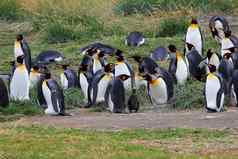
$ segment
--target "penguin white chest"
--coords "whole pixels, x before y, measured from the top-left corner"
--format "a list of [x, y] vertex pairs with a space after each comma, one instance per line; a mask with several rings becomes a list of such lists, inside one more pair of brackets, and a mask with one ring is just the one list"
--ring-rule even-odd
[[177, 62], [176, 75], [175, 73], [176, 77], [176, 78], [179, 84], [181, 84], [185, 83], [186, 79], [187, 81], [188, 75], [188, 69], [186, 64], [184, 60], [182, 59], [181, 59], [177, 60]]
[[93, 73], [95, 73], [103, 68], [102, 67], [102, 66], [99, 60], [98, 59], [94, 59], [93, 62]]
[[31, 72], [30, 75], [30, 88], [32, 88], [36, 85], [40, 78], [40, 75], [37, 73]]
[[88, 82], [86, 76], [82, 73], [80, 73], [80, 86], [84, 95], [84, 96], [87, 101], [88, 97], [87, 93], [88, 91]]
[[[115, 76], [119, 76], [120, 75], [125, 74], [129, 76], [131, 76], [130, 72], [126, 64], [124, 63], [120, 63], [116, 65], [115, 68]], [[127, 89], [127, 90], [131, 88], [131, 78], [129, 78], [123, 82], [124, 84], [125, 89]]]
[[61, 84], [63, 88], [64, 89], [68, 89], [68, 80], [64, 73], [63, 72], [60, 76]]
[[100, 82], [98, 84], [98, 89], [97, 98], [97, 102], [103, 102], [104, 100], [105, 93], [108, 85], [112, 78], [112, 76], [106, 75], [100, 80]]
[[207, 107], [211, 109], [215, 109], [216, 111], [217, 107], [217, 96], [218, 92], [220, 89], [221, 85], [219, 80], [216, 76], [212, 75], [208, 75], [206, 82], [205, 93], [207, 103]]
[[42, 85], [42, 89], [43, 95], [47, 104], [47, 109], [45, 110], [45, 114], [55, 115], [58, 113], [56, 112], [55, 111], [52, 103], [51, 92], [46, 83], [46, 81], [44, 81]]
[[158, 79], [151, 84], [150, 85], [150, 89], [152, 98], [156, 105], [157, 104], [163, 104], [167, 103], [168, 99], [167, 88], [165, 81], [161, 78]]
[[10, 83], [10, 96], [15, 100], [29, 100], [29, 94], [30, 82], [28, 72], [25, 66], [23, 65], [24, 66], [20, 66], [15, 69], [12, 79]]
[[197, 28], [189, 27], [186, 35], [186, 42], [192, 44], [199, 53], [201, 56], [202, 54], [202, 38], [199, 28]]
[[14, 51], [15, 60], [18, 56], [20, 56], [24, 55], [24, 53], [21, 47], [21, 46], [20, 42], [15, 42]]

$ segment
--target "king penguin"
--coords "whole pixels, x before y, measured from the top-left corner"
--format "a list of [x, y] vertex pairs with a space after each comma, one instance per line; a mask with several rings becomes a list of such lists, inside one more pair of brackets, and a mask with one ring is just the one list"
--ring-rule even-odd
[[106, 64], [107, 63], [104, 57], [104, 52], [98, 49], [96, 49], [96, 53], [92, 56], [93, 58], [93, 74], [96, 74], [97, 72], [98, 71], [103, 69], [103, 68]]
[[15, 70], [12, 78], [10, 84], [10, 97], [15, 100], [29, 100], [29, 95], [30, 81], [28, 71], [24, 63], [24, 55], [22, 56], [18, 56], [17, 59], [17, 63], [18, 63]]
[[211, 31], [213, 38], [220, 43], [221, 43], [222, 39], [226, 38], [225, 37], [225, 33], [227, 32], [230, 32], [230, 29], [228, 21], [223, 17], [221, 16], [214, 16], [210, 19], [209, 23], [209, 27]]
[[16, 60], [18, 56], [20, 56], [24, 55], [24, 63], [28, 71], [28, 73], [30, 73], [31, 67], [31, 51], [29, 46], [27, 42], [24, 38], [23, 35], [19, 34], [20, 35], [17, 35], [14, 47], [14, 55]]
[[212, 65], [208, 65], [210, 73], [207, 75], [206, 80], [205, 88], [204, 92], [206, 104], [206, 108], [208, 111], [209, 112], [219, 112], [223, 111], [224, 97], [224, 85], [221, 77], [215, 73], [216, 71], [216, 66]]
[[165, 81], [163, 78], [164, 77], [158, 77], [151, 75], [147, 74], [145, 75], [144, 76], [145, 80], [149, 81], [148, 82], [148, 94], [151, 98], [152, 104], [158, 105], [162, 104], [166, 104], [168, 102], [169, 98], [169, 91]]
[[237, 108], [238, 106], [238, 69], [237, 69], [233, 71], [232, 80], [232, 93], [234, 94], [232, 94], [234, 97]]
[[43, 96], [46, 102], [47, 106], [47, 107], [45, 110], [45, 114], [54, 115], [65, 115], [65, 107], [63, 91], [60, 87], [56, 81], [51, 78], [51, 75], [48, 71], [46, 74], [45, 72], [45, 77], [43, 82], [42, 85], [42, 90]]
[[88, 67], [90, 66], [86, 65], [81, 65], [79, 68], [78, 76], [79, 80], [79, 84], [84, 96], [84, 102], [88, 104], [86, 105], [89, 106], [90, 102], [89, 103], [88, 93], [88, 89], [93, 77], [92, 72], [88, 71]]
[[[187, 31], [185, 39], [185, 42], [193, 45], [196, 50], [197, 50], [200, 55], [204, 54], [203, 53], [203, 41], [202, 34], [197, 21], [196, 19], [192, 19], [191, 24], [188, 28]], [[187, 45], [185, 45], [186, 51], [187, 54], [189, 52], [189, 48], [188, 50]]]
[[125, 94], [125, 90], [124, 86], [123, 81], [127, 80], [129, 77], [129, 76], [125, 74], [121, 74], [113, 79], [109, 84], [106, 90], [105, 97], [105, 101], [107, 106], [110, 111], [110, 112], [115, 113], [124, 113], [125, 111], [126, 106], [125, 101], [126, 99]]
[[77, 88], [79, 85], [78, 76], [77, 78], [77, 73], [73, 70], [68, 68], [69, 65], [62, 65], [63, 72], [60, 74], [61, 84], [63, 88], [64, 89], [73, 88]]
[[114, 70], [115, 76], [119, 76], [123, 74], [125, 74], [129, 76], [129, 78], [128, 79], [124, 81], [125, 88], [126, 90], [130, 90], [132, 87], [133, 79], [130, 77], [133, 77], [133, 71], [131, 66], [125, 59], [124, 55], [123, 55], [121, 50], [116, 50], [118, 51], [114, 54], [116, 54], [116, 58], [115, 71]]
[[171, 53], [169, 54], [174, 54], [175, 52], [175, 58], [171, 57], [170, 59], [169, 72], [175, 77], [178, 84], [184, 84], [186, 81], [188, 77], [188, 70], [185, 60], [183, 58], [181, 53], [177, 51], [176, 47], [174, 45], [170, 45], [169, 48], [169, 49]]
[[224, 37], [221, 41], [221, 56], [223, 57], [225, 53], [227, 53], [229, 50], [229, 48], [235, 47], [235, 43], [232, 41], [230, 37], [232, 36], [231, 33], [232, 32], [226, 32], [225, 35], [225, 39]]
[[104, 71], [99, 73], [92, 78], [92, 82], [90, 84], [88, 91], [89, 102], [93, 105], [97, 104], [95, 103], [100, 103], [105, 101], [104, 96], [105, 98], [105, 93], [108, 85], [112, 79], [113, 78], [113, 74], [114, 64], [110, 63], [104, 67]]
[[9, 105], [9, 100], [8, 91], [6, 86], [3, 80], [0, 78], [0, 107], [5, 107]]
[[40, 68], [38, 67], [40, 66], [34, 65], [31, 70], [30, 75], [30, 88], [33, 88], [35, 85], [36, 87], [36, 85], [40, 79], [40, 75], [41, 75], [39, 71]]

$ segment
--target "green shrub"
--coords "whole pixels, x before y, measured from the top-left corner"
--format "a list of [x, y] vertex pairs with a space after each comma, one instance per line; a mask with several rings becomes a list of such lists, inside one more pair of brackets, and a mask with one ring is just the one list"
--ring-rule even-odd
[[157, 1], [159, 0], [119, 0], [117, 3], [117, 4], [114, 9], [114, 10], [116, 14], [125, 15], [129, 15], [137, 13], [144, 14], [148, 14], [152, 13], [154, 9], [157, 5]]
[[183, 17], [184, 18], [170, 18], [162, 20], [159, 26], [159, 31], [157, 35], [159, 37], [167, 37], [179, 35], [183, 35], [185, 33], [189, 23], [189, 20], [188, 19]]
[[84, 97], [83, 94], [80, 89], [76, 88], [71, 88], [64, 91], [65, 100], [65, 104], [67, 109], [78, 107], [80, 107], [83, 105], [83, 101]]
[[15, 19], [19, 18], [20, 14], [20, 7], [18, 3], [17, 4], [17, 0], [1, 0], [0, 3], [0, 18], [4, 20], [17, 20]]
[[197, 81], [193, 81], [192, 80], [188, 81], [183, 85], [176, 85], [175, 94], [176, 92], [175, 97], [176, 95], [175, 107], [180, 109], [189, 108], [194, 108], [201, 107], [204, 101], [203, 91], [204, 87], [204, 83]]

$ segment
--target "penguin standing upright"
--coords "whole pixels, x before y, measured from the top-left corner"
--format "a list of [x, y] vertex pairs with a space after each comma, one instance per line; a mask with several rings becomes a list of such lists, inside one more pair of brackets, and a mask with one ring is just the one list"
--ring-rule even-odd
[[130, 90], [132, 87], [133, 81], [132, 76], [133, 78], [133, 71], [131, 66], [130, 65], [125, 59], [122, 53], [122, 51], [118, 50], [117, 49], [116, 56], [116, 61], [117, 61], [115, 65], [115, 76], [118, 76], [124, 74], [129, 76], [129, 78], [128, 79], [124, 81], [125, 88], [126, 90]]
[[31, 70], [30, 75], [30, 88], [33, 88], [35, 85], [36, 87], [36, 85], [40, 79], [40, 75], [41, 75], [39, 71], [40, 68], [38, 67], [40, 66], [34, 65]]
[[234, 97], [235, 102], [237, 107], [238, 107], [238, 69], [236, 69], [233, 71], [232, 80], [232, 94]]
[[65, 115], [65, 107], [63, 91], [60, 87], [56, 81], [51, 78], [51, 74], [48, 72], [44, 74], [44, 80], [42, 83], [42, 87], [41, 85], [42, 90], [42, 94], [44, 98], [45, 102], [46, 100], [47, 107], [45, 110], [45, 114], [54, 115]]
[[125, 112], [126, 105], [125, 102], [126, 99], [125, 94], [125, 90], [124, 86], [123, 81], [127, 80], [129, 77], [129, 76], [125, 74], [121, 74], [113, 79], [108, 86], [105, 94], [105, 98], [106, 104], [109, 110], [114, 113], [121, 113]]
[[18, 55], [17, 60], [18, 65], [17, 65], [12, 78], [10, 82], [10, 97], [15, 100], [29, 100], [29, 93], [30, 83], [28, 71], [24, 63], [24, 56], [19, 56]]
[[93, 56], [92, 55], [93, 59], [93, 74], [96, 74], [96, 72], [103, 69], [103, 68], [106, 64], [107, 63], [104, 57], [104, 52], [97, 49]]
[[231, 53], [229, 49], [232, 48], [236, 47], [237, 43], [236, 45], [236, 41], [233, 41], [231, 38], [232, 34], [231, 36], [231, 32], [226, 32], [225, 34], [225, 38], [221, 40], [221, 56], [223, 57], [225, 53], [229, 52], [230, 53]]
[[166, 104], [168, 102], [169, 98], [169, 91], [165, 81], [163, 77], [156, 77], [152, 75], [147, 74], [145, 75], [144, 76], [145, 80], [149, 81], [148, 82], [148, 93], [151, 97], [153, 104], [159, 105], [160, 104]]
[[23, 35], [19, 34], [20, 35], [17, 35], [14, 47], [14, 55], [16, 60], [18, 56], [20, 56], [24, 55], [24, 63], [28, 71], [28, 73], [30, 73], [31, 67], [31, 52], [30, 48], [28, 44], [24, 38]]
[[63, 73], [60, 74], [61, 84], [63, 88], [63, 89], [74, 88], [78, 87], [79, 85], [78, 76], [77, 78], [77, 73], [73, 70], [68, 68], [69, 65], [62, 65], [62, 69], [64, 70]]
[[89, 104], [88, 91], [89, 86], [92, 80], [93, 74], [92, 76], [92, 72], [89, 72], [88, 69], [89, 66], [87, 65], [81, 65], [79, 69], [78, 76], [79, 80], [79, 84], [84, 96], [84, 101], [88, 104]]
[[224, 99], [224, 85], [221, 77], [215, 73], [216, 71], [216, 66], [212, 65], [208, 65], [210, 73], [208, 74], [206, 78], [206, 82], [204, 92], [206, 104], [206, 108], [208, 111], [209, 112], [219, 112], [223, 111]]
[[171, 45], [170, 44], [169, 48], [171, 52], [171, 54], [174, 54], [175, 52], [175, 58], [173, 57], [170, 58], [169, 72], [173, 74], [173, 75], [176, 79], [176, 81], [180, 84], [184, 84], [186, 81], [188, 77], [188, 69], [186, 63], [183, 58], [181, 53], [178, 52], [175, 46]]
[[209, 21], [209, 27], [211, 31], [213, 38], [220, 43], [221, 43], [222, 39], [226, 38], [225, 37], [225, 33], [227, 32], [230, 32], [230, 29], [228, 21], [223, 17], [221, 16], [213, 16]]
[[231, 54], [230, 53], [226, 53], [225, 55], [224, 53], [223, 59], [222, 59], [218, 68], [218, 71], [220, 75], [223, 79], [224, 84], [225, 96], [226, 94], [229, 98], [231, 94], [232, 78], [232, 76], [234, 68], [231, 57]]
[[9, 100], [8, 91], [6, 86], [3, 80], [0, 78], [0, 107], [5, 107], [9, 105]]
[[[197, 50], [200, 55], [204, 54], [203, 53], [203, 40], [200, 28], [199, 27], [198, 23], [196, 19], [192, 19], [191, 24], [188, 28], [187, 31], [185, 39], [185, 42], [193, 45], [196, 50]], [[185, 45], [186, 53], [190, 52], [189, 51], [189, 50], [187, 46], [188, 45]]]
[[104, 68], [104, 71], [100, 73], [99, 73], [93, 77], [88, 89], [88, 93], [89, 103], [90, 101], [91, 105], [95, 105], [97, 103], [104, 102], [105, 98], [104, 100], [106, 89], [108, 85], [112, 79], [113, 77], [113, 73], [112, 73], [114, 68], [114, 64], [110, 63], [111, 64], [107, 64]]

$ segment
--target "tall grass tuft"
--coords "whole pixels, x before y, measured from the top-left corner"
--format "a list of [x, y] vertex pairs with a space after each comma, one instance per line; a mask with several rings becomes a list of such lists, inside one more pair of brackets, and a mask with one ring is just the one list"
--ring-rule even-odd
[[116, 5], [114, 9], [115, 13], [121, 15], [129, 15], [137, 13], [144, 14], [146, 14], [147, 15], [152, 13], [154, 9], [157, 5], [158, 0], [119, 0]]
[[1, 0], [0, 3], [0, 18], [4, 20], [15, 20], [19, 18], [20, 16], [20, 10], [21, 12], [20, 6], [17, 1], [18, 0]]
[[159, 37], [167, 37], [179, 35], [183, 35], [185, 32], [188, 26], [189, 22], [189, 20], [188, 19], [183, 17], [184, 18], [169, 18], [162, 20], [159, 26], [159, 31], [157, 35]]

